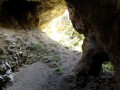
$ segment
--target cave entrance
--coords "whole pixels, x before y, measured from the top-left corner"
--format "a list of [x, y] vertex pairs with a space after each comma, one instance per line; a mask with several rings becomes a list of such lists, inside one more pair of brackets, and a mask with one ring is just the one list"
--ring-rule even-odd
[[[33, 25], [34, 26], [40, 25], [44, 23], [48, 22], [50, 23], [46, 25], [44, 29], [41, 30], [46, 33], [50, 38], [56, 41], [66, 47], [72, 50], [82, 51], [82, 49], [81, 47], [83, 42], [84, 36], [80, 34], [74, 29], [70, 20], [68, 10], [66, 9], [66, 5], [64, 0], [60, 1], [59, 0], [55, 2], [49, 1], [49, 3], [44, 2], [46, 1], [37, 2], [33, 2], [29, 0], [28, 1], [24, 0], [17, 0], [19, 1], [13, 0], [5, 0], [7, 1], [2, 0], [4, 1], [1, 6], [1, 15], [2, 19], [0, 19], [0, 21], [6, 25], [9, 23], [16, 26], [17, 25], [24, 27], [26, 27], [27, 24], [28, 26], [28, 27]], [[108, 63], [108, 68], [109, 70], [109, 64], [111, 69], [112, 68], [110, 63]], [[103, 66], [103, 71], [105, 66], [107, 69], [107, 65], [106, 67], [104, 63]], [[48, 16], [48, 19], [46, 19], [47, 17], [45, 16]], [[50, 20], [52, 22], [49, 22]], [[65, 11], [64, 13], [62, 12]], [[63, 13], [62, 15], [60, 14]], [[49, 15], [52, 14], [51, 16]], [[7, 20], [6, 18], [7, 16]], [[60, 3], [62, 4], [59, 4]], [[57, 18], [54, 18], [55, 17]]]
[[59, 43], [68, 48], [72, 50], [81, 51], [82, 51], [82, 48], [81, 47], [83, 42], [84, 36], [81, 34], [80, 34], [76, 31], [75, 30], [73, 27], [73, 26], [70, 20], [68, 10], [66, 9], [64, 13], [60, 16], [52, 20], [46, 28], [42, 30], [44, 32], [52, 39], [55, 41], [59, 42]]
[[[48, 37], [49, 37], [53, 40], [56, 41], [62, 45], [72, 50], [76, 50], [77, 51], [82, 52], [82, 46], [84, 38], [84, 36], [83, 35], [78, 33], [74, 28], [69, 17], [69, 13], [67, 9], [66, 9], [64, 13], [60, 16], [52, 20], [42, 31], [46, 33]], [[93, 68], [91, 68], [92, 71], [90, 72], [94, 73], [99, 72], [98, 74], [103, 75], [107, 74], [110, 75], [114, 75], [114, 70], [113, 66], [110, 61], [106, 61], [105, 59], [105, 62], [103, 61], [102, 60], [107, 58], [107, 60], [109, 60], [108, 57], [106, 55], [102, 54], [101, 55], [97, 54], [95, 54], [97, 55], [92, 58], [95, 59], [95, 62], [93, 62]], [[99, 67], [95, 69], [94, 67]]]
[[[83, 43], [84, 36], [80, 34], [74, 29], [70, 20], [68, 10], [66, 9], [64, 13], [60, 16], [52, 20], [42, 31], [46, 33], [51, 39], [56, 41], [63, 45], [64, 46], [68, 48], [73, 50], [80, 51], [82, 52], [82, 48], [81, 47]], [[89, 70], [90, 75], [94, 75], [93, 76], [97, 73], [96, 77], [97, 76], [98, 76], [99, 73], [99, 80], [100, 80], [104, 79], [105, 80], [106, 78], [111, 80], [111, 76], [114, 76], [114, 69], [110, 61], [105, 61], [104, 63], [104, 59], [108, 58], [107, 59], [109, 60], [108, 56], [105, 54], [97, 54], [91, 58], [95, 61], [90, 64], [92, 64], [90, 70]], [[89, 65], [90, 59], [89, 57], [88, 63]], [[80, 80], [81, 82], [81, 77], [79, 81], [78, 79], [78, 84]], [[84, 79], [86, 80], [86, 82], [88, 81], [89, 83], [89, 80]], [[85, 68], [87, 68], [88, 65], [87, 64]], [[78, 77], [80, 77], [79, 75]], [[79, 86], [81, 86], [80, 84]], [[101, 78], [102, 76], [102, 79]]]
[[[46, 33], [52, 40], [56, 41], [64, 46], [69, 49], [78, 51], [82, 51], [82, 49], [81, 47], [83, 42], [84, 36], [80, 34], [76, 31], [74, 29], [70, 20], [68, 10], [62, 7], [63, 11], [62, 9], [60, 13], [60, 11], [58, 11], [60, 14], [59, 14], [56, 16], [52, 14], [54, 14], [54, 10], [52, 9], [58, 9], [62, 8], [58, 6], [61, 4], [55, 4], [56, 6], [54, 7], [54, 4], [51, 3], [44, 3], [44, 1], [40, 3], [34, 2], [34, 4], [31, 0], [31, 2], [28, 2], [24, 0], [18, 1], [12, 0], [8, 0], [4, 2], [2, 6], [3, 12], [1, 12], [3, 15], [1, 21], [5, 23], [5, 24], [9, 22], [17, 25], [19, 25], [23, 27], [27, 27], [25, 26], [28, 25], [28, 27], [33, 25], [34, 26], [42, 25], [44, 23], [48, 22], [50, 23], [46, 25], [44, 29], [41, 30]], [[96, 62], [93, 62], [93, 66], [90, 71], [94, 74], [94, 72], [92, 70], [98, 66], [97, 64], [99, 64], [98, 61], [99, 60], [100, 62], [102, 58], [100, 58], [100, 55], [96, 55], [95, 57], [94, 55], [92, 59]], [[103, 72], [106, 71], [110, 70], [113, 71], [113, 68], [111, 64], [110, 63], [104, 64], [103, 65], [101, 61], [100, 63], [101, 63]], [[61, 13], [62, 12], [63, 14], [61, 15], [60, 15]], [[57, 18], [52, 18], [52, 17], [56, 17]], [[44, 13], [48, 11], [48, 13]], [[47, 20], [47, 16], [49, 17]], [[101, 70], [101, 66], [99, 66], [100, 68]], [[54, 8], [56, 7], [58, 7], [59, 8]], [[64, 11], [65, 11], [64, 14], [63, 12]], [[49, 22], [50, 20], [52, 22]], [[7, 16], [7, 20], [6, 18]], [[39, 11], [40, 10], [42, 11]]]

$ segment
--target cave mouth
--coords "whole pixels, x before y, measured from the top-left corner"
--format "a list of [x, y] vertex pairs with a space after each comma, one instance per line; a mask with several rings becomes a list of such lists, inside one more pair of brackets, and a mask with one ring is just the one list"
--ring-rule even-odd
[[52, 20], [47, 26], [47, 27], [42, 30], [42, 31], [46, 33], [48, 37], [49, 37], [53, 40], [59, 43], [67, 48], [72, 49], [70, 50], [75, 50], [81, 52], [82, 52], [82, 46], [84, 37], [83, 35], [78, 33], [74, 28], [69, 17], [69, 14], [67, 8], [64, 13], [60, 16]]
[[[2, 5], [0, 15], [1, 15], [0, 22], [2, 22], [2, 26], [7, 25], [7, 27], [12, 24], [14, 26], [21, 26], [22, 28], [31, 27], [36, 27], [43, 24], [43, 23], [47, 21], [43, 21], [46, 19], [44, 14], [41, 16], [38, 15], [40, 9], [45, 9], [39, 5], [41, 5], [41, 3], [37, 2], [33, 2], [22, 0], [6, 0], [8, 1], [4, 1]], [[50, 38], [58, 42], [68, 48], [73, 50], [82, 51], [81, 47], [83, 42], [84, 36], [77, 33], [74, 29], [69, 18], [69, 15], [67, 9], [62, 16], [60, 14], [58, 18], [52, 18], [51, 22], [45, 26], [47, 27], [41, 30], [46, 33]], [[105, 65], [102, 61], [100, 60], [105, 58], [99, 55], [97, 55], [93, 57], [94, 60], [95, 58], [95, 62], [93, 62], [93, 67], [89, 68], [91, 69], [89, 73], [91, 73], [93, 74], [103, 69], [103, 73], [104, 72], [104, 68], [107, 69], [107, 67], [106, 65], [111, 64], [109, 63]], [[52, 7], [48, 7], [44, 10], [46, 10]], [[95, 68], [97, 70], [94, 71], [93, 72], [95, 66]], [[99, 67], [100, 68], [96, 68], [98, 65]], [[100, 61], [100, 64], [97, 62]], [[101, 65], [102, 65], [102, 69], [101, 69]], [[111, 69], [111, 66], [110, 67]]]
[[[82, 48], [81, 47], [83, 42], [84, 36], [80, 34], [74, 29], [70, 20], [69, 15], [66, 4], [64, 0], [56, 0], [59, 2], [54, 1], [54, 2], [48, 0], [48, 3], [44, 1], [39, 1], [21, 0], [6, 0], [2, 2], [0, 13], [0, 25], [4, 27], [11, 28], [11, 27], [16, 28], [21, 28], [25, 29], [28, 28], [32, 29], [37, 27], [44, 32], [52, 39], [57, 42], [70, 49], [82, 52]], [[59, 4], [60, 2], [61, 4], [61, 5]]]
[[[41, 6], [43, 5], [42, 3], [38, 1], [34, 1], [20, 0], [7, 0], [3, 1], [0, 13], [1, 19], [0, 17], [0, 21], [4, 27], [4, 25], [7, 25], [7, 27], [12, 24], [13, 26], [17, 26], [17, 27], [21, 26], [23, 28], [31, 26], [34, 27], [38, 27], [43, 23], [39, 23], [41, 22], [41, 16], [39, 16], [39, 12], [41, 13], [42, 12], [38, 10], [45, 8]], [[69, 16], [68, 10], [65, 8], [61, 8], [64, 9], [62, 12], [60, 10], [60, 13], [64, 13], [63, 14], [59, 14], [56, 18], [52, 18], [49, 22], [49, 24], [46, 24], [44, 29], [43, 27], [42, 30], [42, 31], [46, 33], [50, 38], [58, 42], [64, 46], [70, 49], [82, 52], [82, 47], [81, 47], [83, 43], [84, 36], [78, 33], [74, 29], [70, 19]], [[102, 64], [102, 70], [104, 71], [106, 70], [103, 70], [108, 68], [104, 68], [110, 65], [104, 64]], [[45, 10], [46, 10], [53, 7], [50, 6], [47, 6]], [[112, 65], [110, 63], [108, 64]], [[43, 18], [45, 19], [44, 16]], [[112, 68], [111, 66], [109, 67]], [[96, 61], [95, 63], [97, 63]], [[97, 64], [96, 65], [97, 67]]]

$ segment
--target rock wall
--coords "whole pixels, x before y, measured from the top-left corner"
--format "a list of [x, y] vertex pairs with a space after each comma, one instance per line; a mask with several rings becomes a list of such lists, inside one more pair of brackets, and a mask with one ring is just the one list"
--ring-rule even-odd
[[50, 22], [53, 18], [55, 18], [60, 15], [65, 11], [66, 7], [64, 0], [4, 0], [0, 1], [0, 24], [1, 26], [9, 28], [9, 27], [22, 28], [33, 28], [41, 26], [40, 27], [40, 28], [45, 26], [45, 24]]
[[70, 15], [71, 20], [75, 29], [80, 33], [84, 34], [85, 38], [83, 46], [83, 54], [82, 58], [78, 64], [76, 68], [76, 73], [78, 77], [82, 77], [81, 76], [85, 77], [88, 75], [90, 75], [97, 76], [100, 71], [102, 63], [109, 60], [111, 61], [114, 67], [115, 71], [115, 75], [116, 85], [114, 89], [116, 90], [120, 90], [120, 55], [120, 36], [119, 38], [120, 32], [120, 15], [119, 4], [120, 0], [66, 0]]

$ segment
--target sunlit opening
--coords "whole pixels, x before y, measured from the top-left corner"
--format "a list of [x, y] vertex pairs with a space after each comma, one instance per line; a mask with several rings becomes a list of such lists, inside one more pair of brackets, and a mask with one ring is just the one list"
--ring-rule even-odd
[[82, 51], [81, 46], [83, 42], [83, 37], [84, 39], [83, 35], [80, 34], [75, 31], [75, 29], [74, 29], [70, 20], [68, 10], [66, 10], [63, 15], [59, 16], [59, 17], [52, 20], [47, 27], [43, 30], [42, 31], [46, 33], [48, 36], [49, 37], [54, 40], [61, 44], [62, 45], [70, 49], [78, 51]]

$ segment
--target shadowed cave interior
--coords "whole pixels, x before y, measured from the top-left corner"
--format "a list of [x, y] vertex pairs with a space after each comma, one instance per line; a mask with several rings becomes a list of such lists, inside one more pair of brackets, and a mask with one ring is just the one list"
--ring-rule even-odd
[[[85, 82], [79, 82], [82, 80], [81, 77], [85, 78], [89, 76], [99, 77], [101, 74], [102, 69], [102, 65], [106, 62], [110, 62], [112, 61], [113, 66], [116, 70], [117, 65], [115, 60], [113, 60], [116, 55], [117, 55], [115, 50], [115, 54], [110, 48], [113, 46], [114, 46], [111, 41], [110, 38], [117, 38], [115, 37], [110, 37], [108, 32], [108, 38], [111, 43], [107, 43], [112, 46], [111, 47], [107, 46], [107, 44], [103, 42], [102, 41], [103, 38], [107, 37], [107, 36], [100, 35], [104, 33], [105, 32], [100, 29], [106, 30], [103, 28], [109, 27], [109, 24], [106, 24], [107, 21], [101, 25], [102, 20], [99, 24], [96, 18], [99, 20], [102, 18], [103, 22], [106, 16], [104, 13], [104, 8], [106, 11], [106, 7], [112, 9], [110, 8], [114, 5], [110, 3], [114, 3], [115, 0], [110, 0], [114, 2], [108, 2], [107, 3], [108, 0], [107, 0], [101, 4], [101, 1], [103, 0], [99, 0], [97, 4], [99, 4], [99, 6], [96, 5], [92, 7], [92, 3], [89, 4], [91, 5], [88, 5], [89, 0], [84, 0], [86, 1], [81, 0], [75, 1], [65, 0], [67, 1], [61, 0], [55, 0], [57, 1], [48, 0], [44, 1], [44, 0], [39, 1], [21, 0], [4, 0], [0, 1], [0, 26], [6, 28], [15, 28], [16, 30], [19, 29], [30, 29], [39, 28], [40, 30], [48, 26], [49, 23], [54, 19], [62, 15], [65, 11], [68, 7], [68, 9], [70, 16], [71, 21], [76, 31], [81, 32], [86, 37], [84, 38], [89, 40], [84, 40], [82, 47], [83, 49], [83, 53], [82, 58], [81, 58], [76, 66], [75, 70], [75, 74], [77, 78], [76, 86], [78, 87], [78, 90], [83, 86], [90, 82], [89, 80], [85, 80]], [[104, 6], [103, 9], [103, 11], [97, 11], [104, 14], [100, 16], [102, 17], [95, 17], [92, 17], [91, 11], [97, 12], [93, 10], [93, 7], [100, 7], [103, 5]], [[88, 10], [90, 14], [90, 17], [83, 14], [86, 14], [86, 12], [80, 13], [81, 10], [85, 8], [84, 5], [86, 2], [87, 4], [89, 9]], [[82, 4], [83, 2], [83, 6], [79, 7], [78, 5], [81, 1]], [[89, 38], [91, 39], [92, 36], [96, 38], [97, 39], [93, 39], [93, 41], [88, 39]], [[120, 88], [118, 83], [117, 86], [113, 87], [115, 88], [113, 89]], [[114, 11], [117, 12], [116, 8], [114, 8], [112, 12], [113, 15]], [[115, 29], [120, 28], [118, 27], [117, 26], [120, 24], [116, 24], [116, 27]], [[55, 8], [60, 5], [61, 3], [61, 8]], [[93, 0], [90, 2], [95, 2], [93, 4], [97, 3]], [[109, 31], [111, 32], [115, 30], [113, 28], [113, 30]], [[54, 10], [56, 9], [55, 13], [51, 11], [55, 11]], [[117, 44], [115, 43], [120, 41], [119, 40], [114, 43]], [[79, 2], [78, 4], [75, 2]], [[81, 26], [81, 22], [82, 24], [83, 26]], [[87, 11], [87, 9], [84, 10]], [[101, 27], [99, 27], [100, 24]], [[117, 33], [117, 32], [118, 31], [114, 32]], [[105, 86], [101, 87], [103, 88]], [[103, 90], [102, 89], [98, 89], [101, 90]], [[40, 27], [43, 26], [42, 28]], [[93, 42], [95, 41], [96, 43]], [[97, 89], [92, 89], [95, 90]]]

